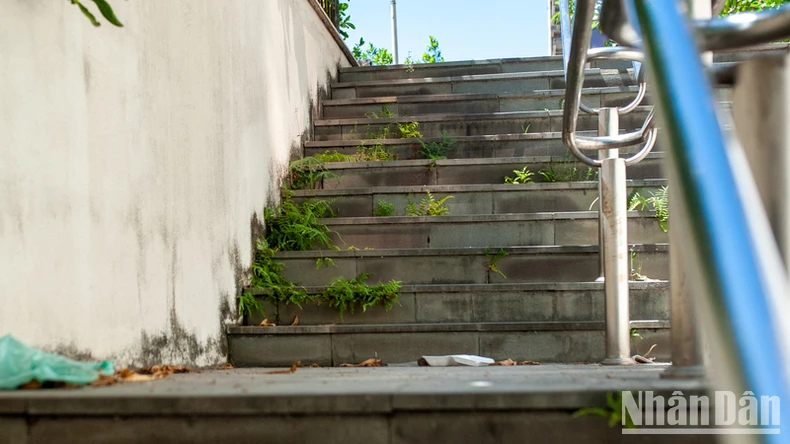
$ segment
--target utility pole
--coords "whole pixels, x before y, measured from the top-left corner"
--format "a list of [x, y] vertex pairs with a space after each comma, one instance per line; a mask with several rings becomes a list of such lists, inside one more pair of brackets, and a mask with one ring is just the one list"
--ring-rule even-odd
[[395, 64], [399, 64], [398, 48], [397, 33], [397, 21], [396, 4], [396, 0], [391, 0], [391, 17], [392, 39], [393, 55]]

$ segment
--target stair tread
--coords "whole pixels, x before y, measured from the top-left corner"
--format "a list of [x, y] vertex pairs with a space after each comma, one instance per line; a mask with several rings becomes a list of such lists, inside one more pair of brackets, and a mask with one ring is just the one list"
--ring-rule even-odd
[[[447, 159], [432, 160], [430, 159], [414, 159], [383, 161], [353, 162], [329, 162], [325, 163], [325, 168], [329, 170], [345, 169], [386, 168], [406, 167], [433, 166], [439, 167], [446, 166], [469, 166], [511, 164], [552, 163], [576, 163], [580, 161], [567, 156], [524, 156], [522, 157], [471, 158]], [[647, 159], [662, 159], [666, 156], [664, 152], [657, 152], [648, 154]]]
[[[536, 132], [530, 133], [493, 134], [483, 135], [453, 136], [453, 140], [457, 142], [481, 142], [504, 141], [538, 140], [547, 139], [555, 139], [559, 140], [561, 137], [561, 132]], [[358, 147], [362, 142], [370, 139], [348, 139], [344, 140], [316, 141], [305, 141], [305, 148]], [[418, 143], [418, 139], [376, 139], [376, 144], [387, 145], [400, 145], [405, 144], [409, 145]], [[441, 137], [428, 137], [421, 139], [426, 142], [441, 141]], [[578, 135], [596, 135], [595, 131], [579, 131]]]
[[[507, 93], [501, 94], [479, 93], [440, 94], [422, 95], [408, 95], [386, 96], [339, 99], [329, 99], [322, 102], [325, 107], [333, 106], [377, 104], [398, 103], [415, 103], [461, 101], [473, 100], [537, 98], [556, 96], [565, 96], [565, 89], [549, 89], [547, 90], [536, 90], [528, 94], [518, 93]], [[582, 94], [587, 95], [630, 92], [637, 92], [639, 87], [627, 85], [620, 87], [587, 87], [582, 89]]]
[[[525, 283], [497, 283], [475, 284], [406, 284], [401, 287], [400, 293], [450, 293], [473, 292], [490, 292], [494, 293], [506, 291], [604, 291], [604, 282], [527, 282]], [[670, 286], [668, 280], [650, 280], [648, 281], [629, 281], [629, 289], [634, 290], [654, 290], [666, 289]], [[320, 292], [327, 286], [308, 286], [304, 288], [311, 294]], [[250, 293], [254, 295], [266, 293], [266, 290], [250, 288]]]
[[[536, 331], [569, 331], [602, 330], [606, 327], [604, 321], [584, 321], [578, 322], [556, 321], [542, 321], [540, 322], [477, 322], [386, 324], [363, 324], [300, 326], [281, 326], [271, 327], [249, 326], [229, 326], [227, 330], [229, 334], [254, 335], [295, 334], [338, 334], [361, 333], [394, 333], [439, 332], [501, 332]], [[665, 320], [640, 320], [631, 322], [632, 328], [645, 329], [666, 329], [670, 327], [670, 322]]]
[[[338, 189], [314, 190], [292, 190], [293, 197], [313, 197], [349, 195], [391, 194], [400, 193], [423, 193], [427, 191], [435, 193], [502, 191], [530, 191], [576, 189], [598, 189], [597, 181], [587, 181], [583, 182], [543, 182], [524, 184], [462, 184], [440, 185], [390, 186]], [[666, 185], [667, 179], [640, 179], [638, 180], [628, 180], [627, 185], [631, 187], [656, 187]]]
[[[278, 260], [297, 259], [313, 259], [317, 257], [342, 258], [355, 258], [374, 257], [378, 258], [389, 257], [422, 256], [462, 256], [496, 254], [500, 249], [505, 251], [509, 256], [526, 254], [531, 255], [539, 254], [543, 255], [558, 254], [593, 253], [597, 253], [599, 249], [598, 245], [556, 245], [534, 246], [499, 246], [495, 245], [487, 248], [477, 247], [436, 248], [396, 248], [388, 249], [324, 250], [288, 251], [277, 252], [275, 256]], [[656, 243], [654, 244], [630, 244], [629, 248], [636, 252], [669, 252], [667, 243]]]
[[[519, 72], [508, 73], [478, 74], [454, 76], [427, 77], [389, 80], [370, 80], [332, 83], [330, 87], [334, 89], [346, 87], [381, 86], [391, 86], [436, 83], [444, 83], [468, 81], [491, 80], [511, 80], [552, 77], [560, 77], [564, 78], [564, 70], [549, 70], [547, 71]], [[597, 68], [591, 68], [584, 71], [585, 76], [599, 74], [604, 71], [618, 71], [616, 70], [604, 70]]]
[[[560, 117], [564, 112], [560, 109], [552, 110], [513, 111], [478, 113], [445, 113], [429, 114], [414, 116], [383, 118], [358, 117], [350, 118], [337, 118], [316, 120], [313, 124], [317, 127], [326, 126], [348, 125], [371, 124], [382, 125], [382, 124], [405, 123], [416, 121], [422, 123], [448, 121], [471, 120], [477, 121], [482, 120], [521, 119], [540, 117]], [[633, 112], [637, 113], [641, 112], [646, 113], [652, 109], [652, 106], [639, 106]]]
[[[391, 216], [339, 217], [322, 219], [318, 221], [329, 226], [334, 225], [378, 225], [401, 224], [420, 224], [429, 223], [434, 224], [451, 223], [482, 222], [486, 223], [520, 221], [559, 220], [598, 219], [599, 215], [598, 211], [577, 211], [573, 212], [547, 212], [525, 213], [483, 214], [432, 216]], [[628, 211], [628, 218], [655, 218], [654, 213], [649, 211]]]

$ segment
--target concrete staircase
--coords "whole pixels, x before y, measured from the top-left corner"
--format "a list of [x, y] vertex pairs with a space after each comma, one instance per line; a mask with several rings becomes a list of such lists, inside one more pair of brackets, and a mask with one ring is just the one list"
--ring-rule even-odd
[[[314, 122], [314, 140], [305, 143], [304, 156], [333, 151], [352, 155], [363, 142], [367, 147], [379, 143], [398, 157], [396, 161], [326, 163], [337, 179], [326, 179], [315, 189], [294, 191], [293, 199], [333, 199], [339, 217], [325, 220], [341, 250], [279, 252], [274, 259], [285, 264], [284, 275], [317, 293], [335, 277], [355, 278], [360, 272], [374, 275], [370, 282], [396, 280], [403, 282], [399, 305], [387, 312], [379, 307], [341, 317], [327, 306], [281, 307], [281, 322], [286, 326], [299, 315], [299, 326], [259, 327], [260, 316], [250, 316], [244, 325], [228, 329], [230, 360], [236, 366], [288, 366], [294, 361], [331, 367], [378, 357], [385, 363], [415, 362], [422, 355], [469, 353], [500, 359], [529, 360], [550, 363], [598, 362], [604, 357], [603, 284], [594, 282], [599, 275], [597, 211], [589, 211], [598, 194], [595, 172], [574, 161], [559, 138], [564, 81], [559, 57], [416, 65], [411, 72], [405, 66], [345, 68], [331, 88], [330, 98], [320, 103], [320, 118]], [[633, 341], [633, 353], [645, 353], [653, 343], [658, 360], [669, 361], [668, 238], [650, 212], [632, 212], [629, 216], [629, 239], [635, 255], [634, 266], [655, 282], [632, 282], [631, 303], [632, 326], [641, 336]], [[588, 69], [583, 101], [593, 106], [625, 104], [637, 93], [629, 65], [608, 62]], [[423, 141], [440, 141], [443, 134], [453, 140], [443, 160], [422, 159], [418, 139], [368, 140], [369, 135], [410, 122], [418, 122]], [[647, 194], [667, 184], [661, 172], [661, 149], [629, 171], [629, 188]], [[402, 212], [408, 200], [419, 201], [428, 190], [438, 199], [450, 195], [448, 216], [408, 217]], [[573, 182], [541, 182], [537, 171], [546, 168], [579, 170]], [[526, 166], [535, 174], [535, 184], [504, 184], [504, 177]], [[623, 130], [641, 126], [648, 109], [643, 107], [621, 119]], [[393, 204], [396, 212], [390, 217], [372, 217], [379, 199]], [[596, 130], [596, 116], [581, 116], [580, 130]], [[316, 269], [317, 258], [331, 258], [335, 265]], [[507, 253], [492, 271], [491, 260], [500, 251]]]

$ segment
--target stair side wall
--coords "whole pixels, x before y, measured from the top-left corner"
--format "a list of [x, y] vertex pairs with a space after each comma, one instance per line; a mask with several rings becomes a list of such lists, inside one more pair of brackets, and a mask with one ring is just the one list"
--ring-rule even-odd
[[223, 324], [235, 320], [237, 292], [251, 261], [253, 231], [260, 228], [262, 208], [275, 193], [292, 151], [309, 132], [315, 102], [341, 67], [351, 66], [347, 56], [313, 6], [306, 0], [201, 0], [109, 1], [125, 28], [115, 28], [99, 16], [102, 26], [95, 29], [73, 4], [62, 1], [5, 1], [0, 24], [0, 336], [9, 333], [28, 344], [85, 358], [114, 360], [117, 365], [168, 363], [209, 365], [225, 359]]

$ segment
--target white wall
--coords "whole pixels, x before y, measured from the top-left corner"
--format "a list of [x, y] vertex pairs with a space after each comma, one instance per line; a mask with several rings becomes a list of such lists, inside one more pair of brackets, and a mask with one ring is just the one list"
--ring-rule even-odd
[[115, 360], [118, 365], [164, 362], [208, 365], [223, 360], [222, 323], [235, 320], [237, 285], [251, 262], [251, 220], [261, 213], [293, 149], [310, 124], [310, 104], [339, 65], [349, 66], [344, 54], [307, 0], [110, 0], [125, 28], [105, 24], [95, 29], [68, 0], [6, 0], [0, 18], [0, 326], [0, 335], [8, 333], [33, 346]]

